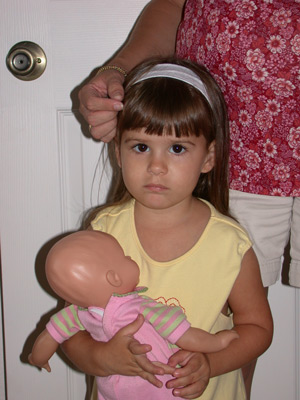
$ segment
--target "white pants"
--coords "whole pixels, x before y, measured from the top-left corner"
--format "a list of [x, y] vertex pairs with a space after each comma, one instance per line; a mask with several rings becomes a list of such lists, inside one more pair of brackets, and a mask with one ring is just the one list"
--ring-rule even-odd
[[286, 245], [290, 239], [290, 253], [291, 259], [289, 275], [289, 283], [294, 286], [300, 287], [300, 198], [257, 195], [230, 190], [230, 212], [248, 232], [253, 244], [254, 249], [259, 261], [263, 283], [265, 287], [272, 285], [280, 278], [282, 259]]

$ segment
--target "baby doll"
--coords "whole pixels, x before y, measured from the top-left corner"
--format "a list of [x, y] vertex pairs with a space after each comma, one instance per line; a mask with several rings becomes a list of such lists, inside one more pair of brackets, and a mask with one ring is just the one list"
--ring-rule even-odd
[[[56, 293], [71, 305], [52, 316], [45, 329], [36, 340], [29, 358], [31, 364], [51, 371], [48, 361], [62, 342], [81, 330], [87, 330], [96, 341], [108, 342], [121, 328], [135, 320], [139, 314], [144, 314], [145, 322], [134, 336], [140, 343], [150, 344], [153, 348], [146, 356], [152, 361], [157, 361], [167, 364], [170, 356], [180, 347], [190, 351], [215, 352], [227, 347], [230, 342], [239, 336], [235, 331], [222, 331], [214, 335], [200, 329], [191, 327], [180, 307], [168, 306], [157, 302], [141, 294], [148, 289], [136, 287], [139, 281], [139, 266], [129, 257], [125, 256], [123, 250], [115, 238], [108, 234], [96, 231], [81, 231], [69, 235], [55, 244], [48, 254], [46, 262], [46, 274], [50, 285]], [[160, 389], [137, 376], [120, 376], [115, 375], [107, 377], [97, 377], [98, 399], [168, 399], [174, 398], [171, 391], [164, 386]], [[163, 375], [161, 380], [164, 384], [171, 379], [171, 375]]]

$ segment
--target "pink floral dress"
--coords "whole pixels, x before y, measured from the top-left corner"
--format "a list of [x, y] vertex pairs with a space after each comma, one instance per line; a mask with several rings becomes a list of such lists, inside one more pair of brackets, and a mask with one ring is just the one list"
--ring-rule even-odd
[[279, 196], [300, 196], [300, 31], [300, 0], [187, 0], [185, 10], [184, 18], [179, 28], [177, 42], [177, 55], [182, 58], [190, 59], [206, 66], [216, 79], [223, 91], [228, 108], [230, 123], [231, 145], [230, 177], [232, 189], [255, 194]]

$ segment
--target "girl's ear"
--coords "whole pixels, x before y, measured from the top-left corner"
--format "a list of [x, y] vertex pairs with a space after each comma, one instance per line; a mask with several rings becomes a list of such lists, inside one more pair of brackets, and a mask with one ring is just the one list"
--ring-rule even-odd
[[107, 281], [111, 286], [116, 287], [120, 287], [122, 285], [122, 281], [120, 277], [117, 272], [113, 270], [109, 270], [108, 272], [107, 270], [106, 277]]
[[213, 168], [215, 164], [215, 141], [213, 141], [210, 145], [208, 149], [207, 155], [202, 168], [201, 173], [206, 173], [210, 172]]
[[116, 138], [114, 139], [115, 153], [117, 162], [119, 167], [121, 168], [121, 161], [120, 146], [117, 139]]

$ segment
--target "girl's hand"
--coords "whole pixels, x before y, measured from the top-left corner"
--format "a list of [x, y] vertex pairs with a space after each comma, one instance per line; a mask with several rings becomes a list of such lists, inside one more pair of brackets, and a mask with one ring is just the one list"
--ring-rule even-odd
[[151, 346], [147, 344], [140, 344], [133, 336], [140, 328], [144, 321], [143, 315], [139, 315], [137, 319], [132, 323], [123, 328], [106, 344], [103, 356], [106, 361], [107, 375], [114, 375], [139, 376], [157, 387], [162, 387], [162, 382], [154, 375], [162, 375], [166, 373], [172, 374], [176, 369], [173, 367], [157, 363], [150, 362], [146, 356], [147, 352], [151, 351]]
[[195, 399], [202, 395], [208, 384], [210, 377], [210, 367], [208, 359], [204, 353], [194, 353], [183, 350], [180, 350], [170, 358], [168, 363], [172, 368], [179, 364], [182, 368], [176, 368], [175, 372], [173, 373], [174, 379], [167, 382], [167, 388], [173, 389], [173, 395], [176, 397], [180, 397], [186, 399]]
[[102, 72], [85, 85], [79, 92], [80, 105], [79, 110], [89, 125], [89, 129], [92, 136], [96, 139], [100, 139], [104, 142], [108, 142], [113, 139], [116, 133], [117, 115], [118, 111], [122, 110], [123, 106], [122, 102], [124, 95], [123, 84], [124, 78], [123, 74], [115, 70], [107, 70]]

